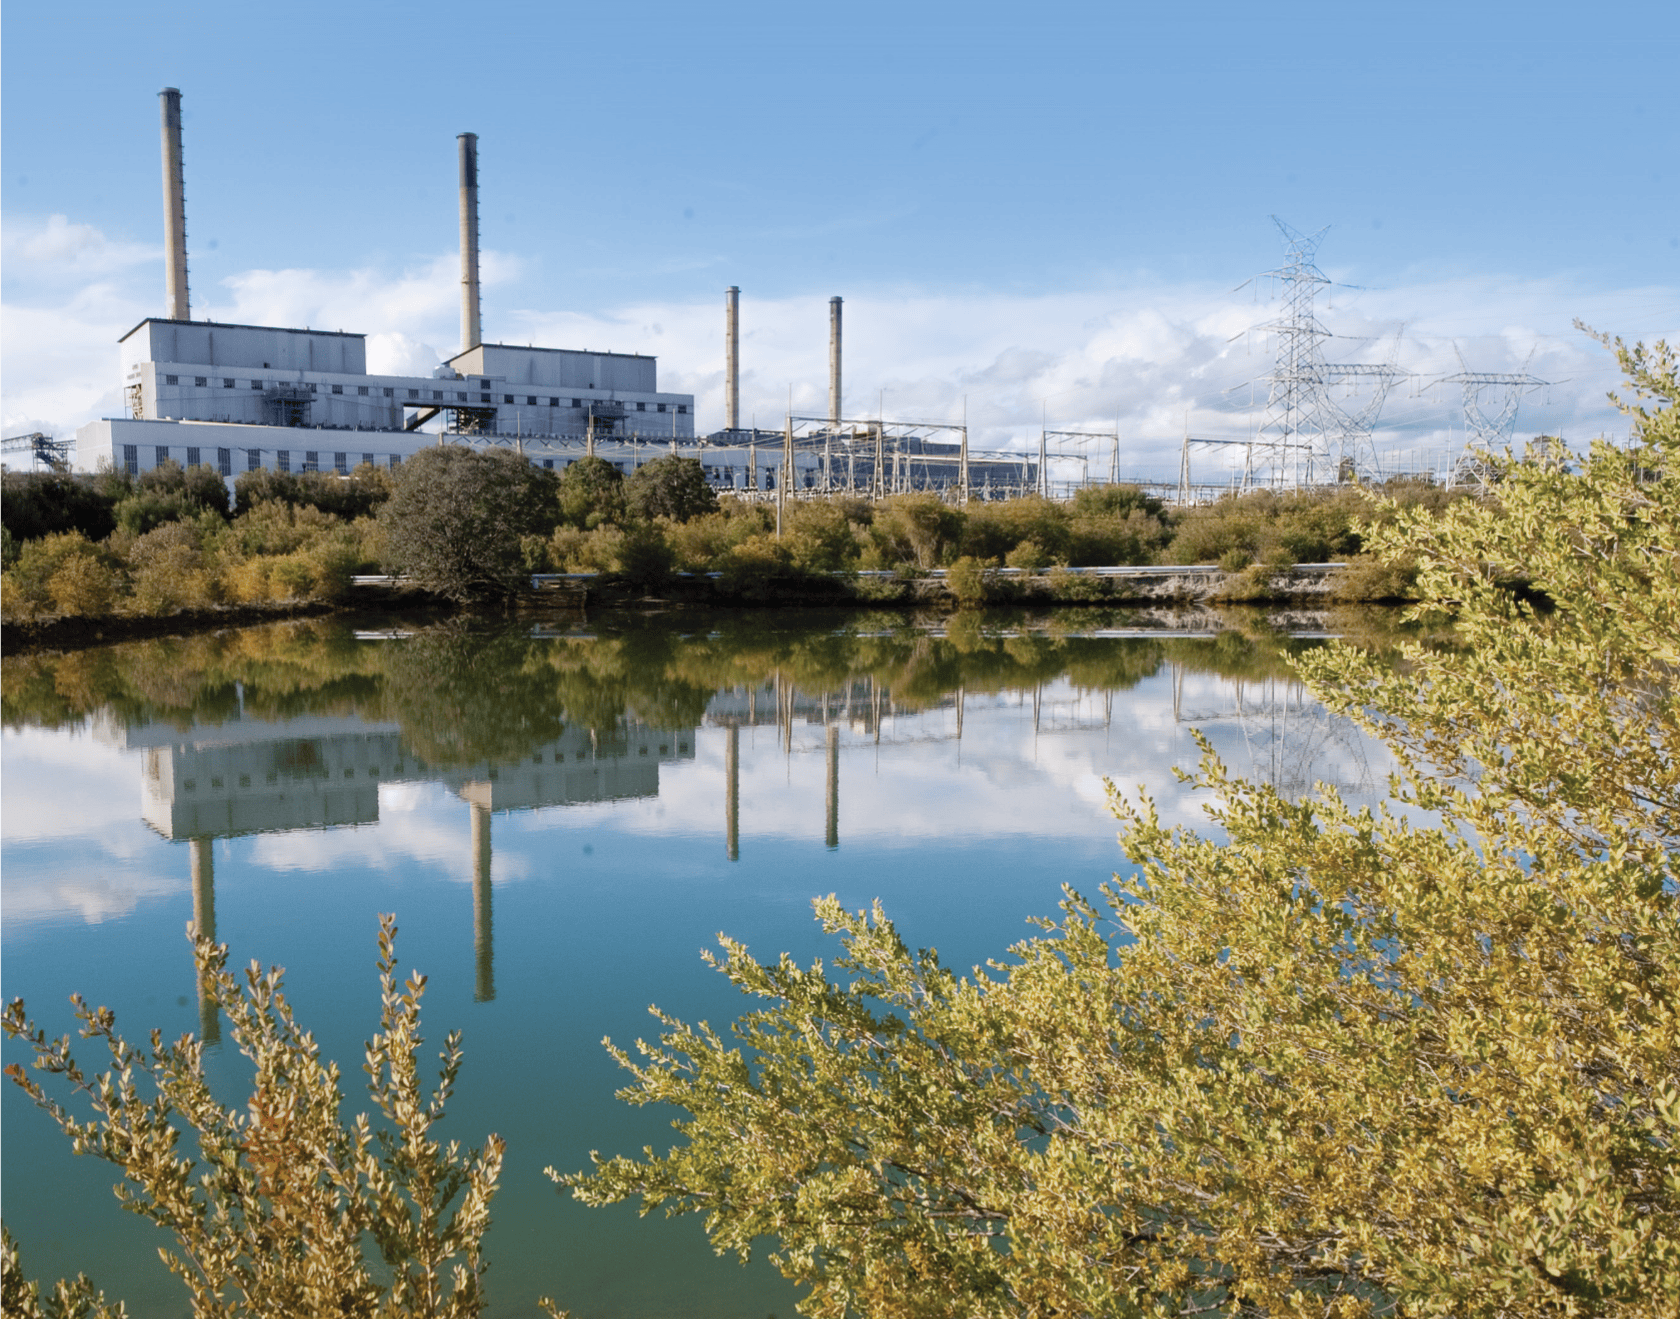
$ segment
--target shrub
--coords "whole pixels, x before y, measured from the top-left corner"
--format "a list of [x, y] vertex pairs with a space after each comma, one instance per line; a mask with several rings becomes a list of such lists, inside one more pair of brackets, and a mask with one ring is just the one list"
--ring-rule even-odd
[[1007, 566], [1030, 572], [1036, 572], [1049, 565], [1050, 560], [1042, 545], [1037, 540], [1029, 538], [1020, 542], [1007, 552], [1004, 560]]
[[[195, 945], [200, 981], [210, 1012], [226, 1012], [233, 1040], [254, 1071], [248, 1102], [225, 1108], [212, 1091], [204, 1043], [189, 1036], [166, 1046], [154, 1031], [149, 1047], [134, 1048], [117, 1032], [114, 1014], [73, 997], [83, 1039], [97, 1041], [113, 1070], [90, 1078], [74, 1058], [68, 1037], [51, 1040], [29, 1020], [21, 999], [6, 1005], [4, 1031], [29, 1043], [39, 1072], [64, 1081], [83, 1118], [52, 1097], [19, 1065], [6, 1074], [54, 1119], [78, 1153], [90, 1153], [121, 1170], [117, 1195], [126, 1208], [174, 1234], [177, 1249], [159, 1252], [188, 1291], [196, 1315], [443, 1316], [471, 1319], [484, 1308], [482, 1244], [505, 1147], [493, 1133], [479, 1150], [441, 1143], [433, 1135], [463, 1064], [459, 1033], [446, 1036], [436, 1086], [426, 1086], [420, 1074], [420, 1008], [427, 978], [416, 973], [397, 982], [394, 918], [384, 916], [379, 935], [380, 1029], [365, 1047], [365, 1071], [376, 1114], [343, 1122], [339, 1067], [321, 1059], [317, 1042], [293, 1019], [279, 968], [248, 968], [241, 983], [226, 968], [226, 949], [200, 937]], [[7, 1243], [8, 1314], [27, 1291]], [[178, 1152], [185, 1134], [197, 1151]]]
[[595, 456], [587, 456], [568, 465], [559, 480], [559, 521], [587, 530], [606, 524], [618, 524], [624, 522], [626, 511], [623, 474], [612, 463]]
[[120, 483], [115, 494], [103, 488], [102, 478], [81, 474], [6, 472], [0, 479], [0, 523], [17, 543], [75, 530], [91, 541], [103, 540], [116, 526], [113, 509], [118, 497], [128, 492]]
[[115, 572], [121, 564], [107, 548], [92, 544], [80, 531], [53, 533], [28, 542], [21, 547], [16, 564], [5, 576], [3, 592], [5, 610], [9, 617], [32, 618], [51, 609], [54, 604], [51, 583], [74, 558], [89, 558]]
[[1222, 572], [1233, 573], [1241, 572], [1253, 562], [1253, 554], [1245, 547], [1233, 547], [1228, 549], [1219, 557], [1217, 565]]
[[56, 609], [64, 614], [98, 618], [108, 614], [121, 586], [121, 576], [110, 563], [99, 556], [77, 554], [67, 558], [48, 583], [48, 593]]
[[954, 546], [962, 532], [965, 520], [962, 512], [946, 504], [935, 493], [894, 495], [878, 506], [868, 532], [878, 555], [887, 565], [910, 564], [922, 570], [943, 563], [948, 548]]
[[989, 595], [990, 577], [987, 565], [971, 556], [964, 555], [958, 558], [948, 571], [946, 579], [947, 587], [959, 606], [968, 607], [984, 603]]

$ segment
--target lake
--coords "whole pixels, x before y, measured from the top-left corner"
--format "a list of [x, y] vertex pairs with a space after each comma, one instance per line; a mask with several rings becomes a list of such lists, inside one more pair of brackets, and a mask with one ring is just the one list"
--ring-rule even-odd
[[[397, 913], [401, 964], [428, 974], [427, 1038], [462, 1029], [467, 1060], [444, 1132], [473, 1144], [498, 1131], [508, 1149], [487, 1246], [491, 1314], [527, 1316], [546, 1292], [579, 1319], [791, 1315], [796, 1294], [766, 1265], [713, 1257], [698, 1219], [639, 1219], [631, 1207], [585, 1210], [541, 1174], [671, 1141], [670, 1115], [615, 1101], [621, 1075], [600, 1044], [655, 1034], [649, 1004], [721, 1026], [748, 1006], [698, 955], [726, 931], [761, 956], [832, 957], [809, 902], [831, 892], [853, 910], [880, 899], [910, 946], [936, 947], [949, 966], [1000, 956], [1071, 887], [1092, 894], [1121, 864], [1103, 780], [1154, 794], [1165, 822], [1203, 825], [1202, 800], [1173, 776], [1196, 763], [1199, 729], [1235, 769], [1299, 795], [1324, 780], [1358, 803], [1385, 796], [1386, 750], [1315, 704], [1294, 679], [1287, 657], [1340, 629], [1335, 618], [1292, 636], [1231, 613], [1220, 631], [1150, 627], [1117, 610], [1066, 610], [1043, 615], [997, 612], [918, 622], [902, 614], [786, 612], [631, 614], [570, 622], [386, 618], [288, 624], [4, 661], [1, 988], [52, 1034], [74, 1030], [69, 993], [112, 1007], [130, 1039], [204, 1029], [185, 926], [198, 915], [230, 949], [230, 964], [282, 964], [296, 1012], [345, 1071], [346, 1115], [365, 1109], [360, 1048], [377, 1025], [376, 916]], [[34, 1278], [85, 1272], [140, 1319], [188, 1314], [184, 1294], [155, 1257], [164, 1235], [116, 1206], [109, 1166], [73, 1155], [49, 1119], [5, 1084], [5, 1216]], [[220, 1094], [241, 1102], [242, 1061], [224, 1040], [209, 1061]]]

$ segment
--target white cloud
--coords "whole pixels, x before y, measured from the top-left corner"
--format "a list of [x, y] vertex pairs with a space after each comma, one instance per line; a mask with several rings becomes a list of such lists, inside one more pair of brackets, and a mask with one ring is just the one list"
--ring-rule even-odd
[[104, 275], [163, 259], [162, 247], [112, 240], [94, 226], [70, 221], [66, 215], [53, 214], [44, 221], [8, 221], [0, 235], [0, 249], [10, 278], [21, 274], [32, 283], [44, 283], [57, 279]]
[[[1223, 287], [1186, 284], [1027, 295], [984, 291], [883, 290], [850, 295], [845, 303], [847, 415], [955, 421], [967, 414], [975, 447], [1034, 448], [1041, 420], [1060, 430], [1120, 431], [1122, 474], [1176, 475], [1179, 435], [1246, 437], [1271, 350], [1264, 335], [1242, 333], [1272, 315], [1271, 305]], [[1680, 337], [1680, 289], [1596, 289], [1569, 277], [1519, 282], [1486, 276], [1417, 281], [1381, 290], [1332, 290], [1321, 302], [1322, 320], [1340, 336], [1326, 351], [1339, 360], [1386, 361], [1396, 332], [1405, 327], [1398, 361], [1417, 377], [1392, 393], [1383, 411], [1383, 443], [1436, 450], [1463, 437], [1457, 388], [1420, 386], [1459, 369], [1455, 343], [1475, 371], [1529, 371], [1560, 384], [1524, 398], [1517, 422], [1518, 437], [1545, 430], [1576, 440], [1626, 427], [1603, 399], [1617, 379], [1612, 359], [1570, 326], [1574, 317], [1629, 335]], [[36, 225], [8, 226], [5, 411], [8, 432], [35, 425], [58, 432], [117, 409], [115, 338], [155, 307], [117, 274], [139, 273], [158, 257], [153, 249], [113, 242], [91, 227], [54, 217]], [[458, 265], [452, 253], [399, 270], [250, 270], [196, 295], [199, 315], [230, 321], [350, 330], [369, 334], [370, 368], [425, 375], [458, 338]], [[708, 304], [639, 302], [585, 314], [521, 306], [525, 264], [515, 253], [484, 253], [485, 329], [492, 340], [657, 354], [664, 389], [694, 394], [702, 430], [722, 423], [722, 297]], [[790, 399], [800, 414], [827, 413], [827, 296], [759, 299], [747, 289], [742, 302], [742, 419], [778, 426]], [[1198, 475], [1220, 480], [1222, 459], [1198, 456]], [[1093, 472], [1107, 472], [1109, 446], [1092, 444]], [[19, 266], [39, 274], [17, 283]]]

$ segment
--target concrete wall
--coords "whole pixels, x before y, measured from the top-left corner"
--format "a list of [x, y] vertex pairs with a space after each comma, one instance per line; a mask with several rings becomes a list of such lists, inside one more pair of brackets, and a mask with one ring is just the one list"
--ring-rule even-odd
[[148, 319], [122, 339], [124, 368], [141, 361], [195, 363], [224, 368], [290, 370], [358, 375], [366, 373], [365, 335], [335, 332]]

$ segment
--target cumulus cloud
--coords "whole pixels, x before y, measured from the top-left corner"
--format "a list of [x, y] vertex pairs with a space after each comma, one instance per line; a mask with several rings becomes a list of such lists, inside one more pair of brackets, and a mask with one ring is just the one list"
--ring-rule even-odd
[[[1121, 475], [1175, 476], [1181, 435], [1246, 439], [1262, 407], [1274, 343], [1262, 329], [1275, 308], [1251, 291], [1188, 282], [1031, 295], [989, 291], [866, 290], [846, 297], [845, 414], [969, 423], [975, 448], [1035, 449], [1039, 428], [1121, 433]], [[1380, 417], [1379, 444], [1426, 457], [1462, 442], [1464, 423], [1457, 387], [1428, 384], [1461, 369], [1529, 372], [1558, 384], [1523, 398], [1515, 433], [1558, 432], [1573, 441], [1626, 429], [1603, 395], [1617, 383], [1613, 360], [1570, 326], [1575, 316], [1606, 329], [1647, 338], [1680, 335], [1680, 290], [1664, 287], [1605, 290], [1567, 276], [1518, 282], [1488, 276], [1417, 280], [1380, 290], [1330, 289], [1320, 304], [1321, 318], [1337, 336], [1324, 350], [1333, 361], [1396, 361], [1415, 375], [1389, 395]], [[115, 338], [155, 308], [120, 276], [156, 262], [156, 250], [109, 241], [92, 227], [55, 216], [37, 225], [7, 226], [6, 428], [63, 430], [118, 409]], [[403, 268], [247, 270], [195, 295], [197, 312], [213, 319], [366, 332], [371, 370], [426, 374], [458, 339], [458, 265], [453, 252]], [[695, 395], [701, 430], [723, 423], [723, 302], [641, 302], [584, 313], [524, 306], [524, 263], [518, 254], [490, 251], [483, 256], [485, 330], [493, 341], [657, 354], [662, 388]], [[791, 399], [796, 414], [827, 412], [827, 296], [756, 299], [748, 289], [742, 302], [742, 420], [778, 427]], [[1112, 443], [1087, 445], [1093, 475], [1107, 474]], [[1218, 480], [1228, 460], [1203, 450], [1197, 477]], [[18, 285], [18, 267], [41, 272]]]

